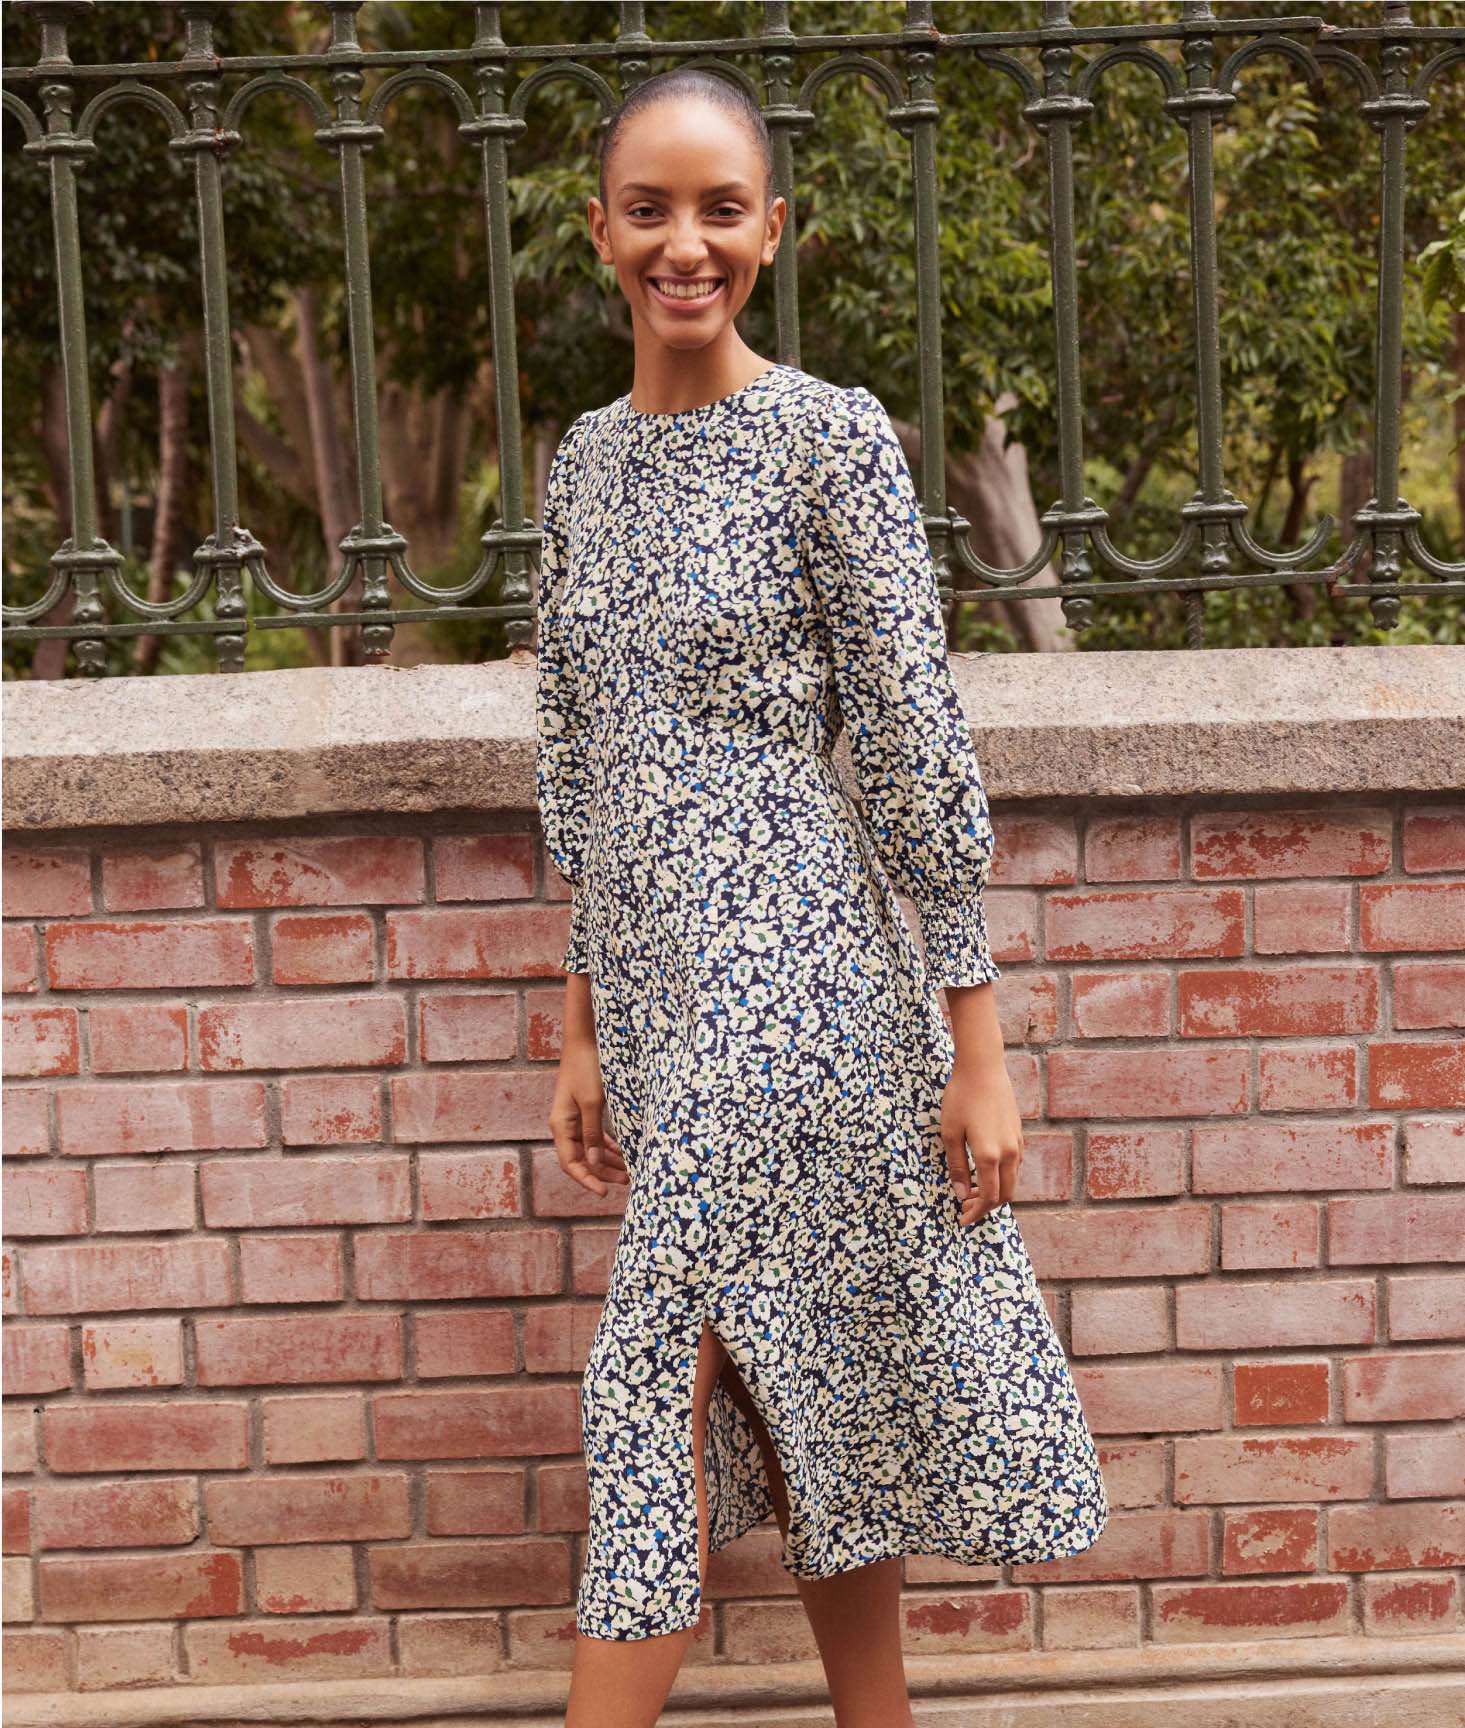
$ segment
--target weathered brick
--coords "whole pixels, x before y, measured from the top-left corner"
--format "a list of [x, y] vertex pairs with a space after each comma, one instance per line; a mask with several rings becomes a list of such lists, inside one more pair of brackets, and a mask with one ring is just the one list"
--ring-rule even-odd
[[1387, 1188], [1392, 1180], [1393, 1123], [1354, 1123], [1335, 1120], [1296, 1122], [1262, 1120], [1237, 1124], [1197, 1125], [1193, 1135], [1191, 1185], [1194, 1193], [1251, 1193], [1281, 1191]]
[[1096, 1433], [1181, 1431], [1221, 1427], [1223, 1385], [1219, 1367], [1211, 1363], [1170, 1362], [1153, 1364], [1110, 1366], [1083, 1366], [1075, 1369], [1075, 1377], [1087, 1418]]
[[387, 1620], [357, 1616], [339, 1619], [271, 1620], [263, 1622], [189, 1626], [183, 1631], [191, 1678], [197, 1684], [221, 1686], [250, 1682], [346, 1679], [387, 1675], [392, 1667]]
[[1389, 1337], [1394, 1340], [1465, 1339], [1465, 1275], [1439, 1275], [1388, 1278]]
[[1205, 1574], [1208, 1569], [1209, 1516], [1203, 1512], [1162, 1509], [1153, 1511], [1112, 1512], [1103, 1532], [1090, 1548], [1077, 1555], [1059, 1560], [1016, 1564], [1010, 1569], [1014, 1582], [1056, 1583], [1085, 1581], [1104, 1582]]
[[1176, 1339], [1181, 1349], [1214, 1350], [1247, 1350], [1266, 1347], [1297, 1348], [1372, 1342], [1375, 1336], [1375, 1292], [1371, 1280], [1292, 1280], [1279, 1281], [1186, 1283], [1176, 1289]]
[[1320, 1261], [1320, 1207], [1312, 1202], [1231, 1203], [1221, 1208], [1221, 1262], [1223, 1269], [1234, 1270], [1317, 1266]]
[[1236, 889], [1170, 887], [1165, 888], [1048, 894], [1044, 899], [1045, 953], [1050, 962], [1067, 961], [1162, 959], [1237, 957], [1244, 953], [1244, 895]]
[[1373, 965], [1290, 964], [1274, 967], [1188, 968], [1178, 975], [1179, 1030], [1183, 1037], [1236, 1037], [1336, 1036], [1373, 1031], [1380, 1026], [1379, 970]]
[[205, 1070], [238, 1071], [249, 1069], [356, 1068], [399, 1065], [406, 1059], [406, 1019], [404, 1003], [398, 998], [379, 995], [332, 997], [314, 995], [307, 998], [218, 1004], [200, 1009], [198, 1019], [200, 1063]]
[[572, 1592], [569, 1549], [562, 1539], [525, 1537], [499, 1542], [442, 1542], [374, 1548], [369, 1556], [373, 1605], [379, 1609], [492, 1606], [516, 1607], [566, 1602]]
[[11, 1557], [0, 1561], [0, 1616], [6, 1624], [28, 1623], [34, 1619], [35, 1610], [31, 1560], [27, 1557]]
[[1234, 1370], [1234, 1420], [1237, 1426], [1287, 1426], [1324, 1422], [1328, 1420], [1330, 1393], [1330, 1363], [1322, 1362], [1263, 1361], [1250, 1363], [1238, 1362]]
[[1172, 1129], [1109, 1131], [1094, 1129], [1088, 1135], [1086, 1165], [1087, 1194], [1090, 1199], [1105, 1200], [1172, 1196], [1185, 1192], [1184, 1149], [1181, 1131]]
[[1364, 1631], [1368, 1633], [1390, 1636], [1454, 1631], [1459, 1621], [1460, 1595], [1456, 1578], [1451, 1574], [1415, 1577], [1365, 1576], [1362, 1580]]
[[1404, 1193], [1397, 1194], [1338, 1197], [1329, 1206], [1329, 1260], [1334, 1265], [1425, 1262], [1430, 1261], [1465, 1260], [1465, 1192], [1457, 1195]]
[[80, 1065], [79, 1017], [75, 1007], [40, 1004], [33, 1006], [17, 1006], [6, 1009], [0, 1019], [3, 1023], [3, 1037], [0, 1041], [0, 1071], [12, 1078], [58, 1077], [78, 1074]]
[[1076, 1289], [1071, 1294], [1071, 1329], [1073, 1353], [1080, 1356], [1127, 1354], [1162, 1351], [1169, 1347], [1169, 1323], [1166, 1293], [1162, 1288], [1124, 1286], [1112, 1288]]
[[1359, 1094], [1359, 1067], [1357, 1050], [1350, 1044], [1321, 1044], [1302, 1043], [1261, 1048], [1258, 1059], [1258, 1105], [1262, 1111], [1307, 1111], [1351, 1108], [1357, 1105]]
[[255, 1229], [337, 1224], [401, 1222], [411, 1218], [410, 1160], [401, 1154], [331, 1158], [270, 1158], [213, 1161], [201, 1173], [204, 1219], [211, 1229]]
[[1393, 968], [1393, 1025], [1395, 1029], [1436, 1029], [1465, 1027], [1465, 962], [1430, 961], [1413, 963], [1399, 962]]
[[69, 1328], [64, 1325], [15, 1325], [5, 1328], [3, 1343], [3, 1383], [6, 1396], [47, 1393], [68, 1388], [71, 1383]]
[[88, 1324], [82, 1328], [81, 1345], [84, 1384], [89, 1391], [176, 1386], [183, 1382], [182, 1322], [174, 1318], [149, 1321], [119, 1321]]
[[443, 1615], [399, 1615], [397, 1625], [401, 1672], [415, 1676], [482, 1676], [499, 1670], [504, 1665], [500, 1650], [500, 1617], [494, 1613]]
[[1043, 1592], [1043, 1649], [1070, 1649], [1131, 1648], [1139, 1643], [1139, 1591], [1132, 1585], [1053, 1587]]
[[255, 1556], [255, 1594], [259, 1611], [270, 1614], [293, 1614], [352, 1611], [358, 1603], [352, 1548], [345, 1546], [299, 1546], [260, 1549]]
[[975, 1650], [1029, 1650], [1034, 1644], [1032, 1595], [1029, 1590], [992, 1588], [904, 1596], [901, 1601], [902, 1645], [914, 1655]]
[[1049, 1279], [1160, 1277], [1204, 1272], [1210, 1268], [1210, 1207], [1202, 1205], [1087, 1212], [1070, 1209], [1023, 1212], [1020, 1229], [1040, 1277]]
[[195, 1323], [198, 1385], [290, 1384], [395, 1380], [400, 1377], [402, 1365], [401, 1319], [394, 1314], [334, 1314], [250, 1319], [201, 1320]]
[[518, 998], [513, 992], [488, 990], [469, 992], [445, 991], [424, 994], [419, 1001], [419, 1044], [423, 1061], [431, 1063], [505, 1061], [513, 1058], [517, 1050]]
[[246, 919], [206, 918], [160, 921], [93, 921], [49, 926], [46, 933], [47, 968], [53, 990], [168, 989], [253, 985], [256, 981], [253, 929]]
[[1441, 951], [1465, 948], [1465, 881], [1368, 884], [1360, 889], [1359, 916], [1359, 943], [1364, 951]]
[[51, 1148], [49, 1120], [49, 1089], [41, 1087], [6, 1086], [4, 1090], [4, 1107], [0, 1114], [0, 1123], [3, 1127], [3, 1158], [7, 1160], [48, 1155]]
[[1222, 1571], [1230, 1576], [1282, 1572], [1313, 1572], [1317, 1566], [1320, 1524], [1318, 1509], [1311, 1507], [1257, 1509], [1224, 1514]]
[[1351, 1630], [1348, 1581], [1319, 1579], [1271, 1582], [1256, 1581], [1194, 1585], [1156, 1585], [1152, 1593], [1154, 1642], [1162, 1644], [1250, 1638], [1341, 1636]]
[[525, 1472], [519, 1467], [476, 1471], [434, 1471], [427, 1474], [427, 1532], [434, 1536], [509, 1535], [526, 1531], [524, 1508]]
[[289, 1075], [281, 1081], [283, 1143], [288, 1146], [310, 1146], [371, 1143], [383, 1138], [380, 1084], [377, 1075], [330, 1075]]
[[210, 1540], [229, 1547], [301, 1543], [320, 1543], [389, 1540], [412, 1533], [406, 1475], [373, 1473], [338, 1476], [316, 1474], [215, 1480], [205, 1484], [205, 1510]]
[[276, 917], [270, 931], [272, 976], [276, 985], [299, 986], [370, 982], [375, 978], [375, 930], [371, 917], [359, 911], [310, 915], [293, 914]]
[[1333, 882], [1293, 883], [1257, 884], [1253, 900], [1253, 950], [1257, 955], [1278, 954], [1340, 953], [1351, 947], [1350, 928], [1351, 885]]
[[94, 1243], [29, 1249], [23, 1266], [23, 1288], [27, 1312], [39, 1315], [89, 1312], [227, 1306], [233, 1302], [233, 1282], [228, 1246], [222, 1239], [179, 1239], [153, 1243]]
[[1465, 1350], [1425, 1351], [1382, 1353], [1347, 1359], [1343, 1362], [1343, 1406], [1345, 1420], [1374, 1422], [1450, 1420], [1465, 1416]]
[[1223, 1504], [1241, 1502], [1287, 1502], [1369, 1498], [1372, 1491], [1374, 1447], [1372, 1436], [1329, 1432], [1303, 1435], [1261, 1436], [1206, 1435], [1175, 1440], [1175, 1501], [1180, 1504]]
[[164, 1547], [190, 1544], [198, 1533], [197, 1487], [192, 1479], [150, 1479], [140, 1481], [92, 1482], [37, 1486], [33, 1511], [35, 1545], [39, 1549]]
[[63, 1153], [84, 1157], [257, 1148], [267, 1144], [264, 1083], [257, 1080], [221, 1080], [202, 1082], [168, 1082], [71, 1086], [57, 1096], [58, 1143]]
[[130, 1003], [98, 1003], [90, 1005], [87, 1012], [91, 1067], [95, 1074], [181, 1071], [188, 1066], [188, 1015], [184, 1003]]
[[1465, 1108], [1465, 1040], [1435, 1041], [1416, 1040], [1396, 1042], [1378, 1041], [1368, 1047], [1369, 1081], [1369, 1103], [1372, 1108], [1432, 1110]]
[[4, 916], [8, 919], [73, 917], [90, 913], [93, 909], [89, 852], [79, 848], [40, 848], [12, 839], [6, 844], [0, 866], [3, 871]]
[[1084, 864], [1086, 881], [1168, 881], [1179, 877], [1181, 865], [1180, 823], [1177, 816], [1149, 814], [1135, 811], [1091, 816], [1086, 823], [1084, 837]]
[[35, 993], [39, 986], [39, 967], [36, 934], [32, 927], [7, 924], [0, 933], [0, 986], [6, 994]]
[[339, 905], [358, 906], [421, 902], [426, 892], [422, 843], [417, 837], [384, 835], [320, 836], [302, 834], [222, 843], [215, 846], [216, 902], [226, 908], [268, 908]]
[[1411, 873], [1452, 870], [1465, 872], [1465, 811], [1457, 804], [1407, 809], [1403, 812], [1402, 831], [1402, 853], [1404, 870]]
[[340, 1239], [334, 1236], [268, 1235], [239, 1238], [241, 1299], [246, 1304], [336, 1302], [345, 1294]]
[[33, 1494], [30, 1485], [17, 1488], [6, 1488], [0, 1496], [0, 1548], [7, 1554], [28, 1554], [32, 1550], [31, 1513]]
[[5, 1633], [3, 1639], [3, 1664], [5, 1689], [10, 1692], [23, 1693], [63, 1691], [67, 1686], [65, 1643], [64, 1634], [54, 1631], [24, 1630]]
[[201, 1551], [191, 1553], [43, 1558], [38, 1565], [40, 1618], [50, 1622], [112, 1621], [123, 1603], [129, 1619], [137, 1621], [211, 1618], [239, 1614], [242, 1606], [242, 1573], [238, 1555]]
[[519, 1159], [514, 1152], [421, 1154], [419, 1165], [422, 1216], [425, 1221], [513, 1217], [521, 1214]]
[[374, 1402], [376, 1453], [380, 1459], [475, 1459], [575, 1452], [580, 1444], [578, 1393], [574, 1386], [519, 1386], [431, 1392], [410, 1391], [379, 1395]]
[[553, 975], [564, 952], [564, 938], [568, 931], [568, 913], [555, 907], [511, 904], [460, 909], [436, 909], [386, 914], [387, 977], [396, 980], [424, 979], [467, 980], [502, 978], [532, 978]]
[[500, 1231], [388, 1233], [359, 1234], [355, 1243], [355, 1288], [362, 1301], [437, 1300], [559, 1294], [561, 1286], [559, 1234], [553, 1230], [509, 1229]]
[[1049, 1117], [1122, 1118], [1240, 1114], [1248, 1108], [1250, 1053], [1243, 1047], [1177, 1048], [1168, 1045], [1151, 1049], [1056, 1049], [1049, 1054]]
[[247, 1466], [247, 1405], [214, 1401], [177, 1401], [168, 1403], [50, 1406], [43, 1413], [46, 1456], [50, 1470], [59, 1473], [108, 1473], [161, 1470], [236, 1470]]
[[1413, 1185], [1451, 1184], [1465, 1182], [1465, 1118], [1415, 1118], [1404, 1123], [1404, 1169], [1406, 1182]]
[[268, 1398], [262, 1399], [265, 1459], [271, 1465], [360, 1460], [365, 1456], [365, 1399], [358, 1393]]
[[534, 893], [535, 838], [531, 833], [497, 833], [437, 836], [433, 842], [435, 895], [438, 902], [499, 900], [528, 897]]
[[6, 1476], [23, 1475], [35, 1470], [38, 1459], [35, 1431], [35, 1413], [29, 1409], [12, 1407], [0, 1414], [0, 1434], [3, 1438], [3, 1461], [0, 1466]]
[[1465, 1429], [1457, 1425], [1447, 1430], [1417, 1431], [1387, 1435], [1384, 1440], [1386, 1489], [1389, 1499], [1447, 1497], [1465, 1490]]
[[98, 1165], [93, 1172], [96, 1231], [107, 1233], [180, 1231], [192, 1229], [196, 1221], [195, 1166], [187, 1161], [171, 1161], [157, 1165], [128, 1163]]
[[166, 1684], [177, 1678], [173, 1628], [165, 1623], [109, 1626], [81, 1626], [75, 1634], [78, 1689], [85, 1692]]
[[1171, 1031], [1170, 982], [1164, 972], [1116, 971], [1090, 973], [1074, 971], [1070, 980], [1072, 1022], [1075, 1036], [1086, 1038], [1132, 1037], [1164, 1037]]
[[1265, 879], [1377, 875], [1391, 866], [1393, 815], [1383, 808], [1330, 810], [1301, 807], [1290, 809], [1196, 811], [1191, 821], [1191, 870], [1197, 879]]
[[79, 1168], [58, 1168], [24, 1165], [3, 1172], [3, 1196], [5, 1235], [14, 1238], [69, 1236], [86, 1234], [86, 1170]]
[[[426, 1311], [415, 1316], [414, 1327], [416, 1370], [420, 1378], [465, 1377], [514, 1373], [517, 1365], [513, 1315], [508, 1309], [468, 1310], [455, 1308], [438, 1312]], [[537, 1312], [532, 1308], [525, 1318]]]
[[1342, 1506], [1329, 1509], [1328, 1535], [1330, 1563], [1335, 1571], [1384, 1571], [1418, 1568], [1458, 1567], [1465, 1563], [1465, 1503], [1406, 1503]]
[[101, 856], [102, 902], [109, 912], [127, 912], [199, 908], [204, 906], [202, 848], [195, 840], [103, 849]]
[[554, 1075], [532, 1071], [490, 1070], [476, 1073], [451, 1070], [393, 1076], [390, 1081], [395, 1140], [400, 1143], [425, 1143], [518, 1141], [548, 1138], [548, 1115], [554, 1092]]
[[530, 1374], [583, 1373], [601, 1310], [599, 1304], [585, 1303], [546, 1304], [540, 1303], [525, 1311], [523, 1328], [524, 1368]]

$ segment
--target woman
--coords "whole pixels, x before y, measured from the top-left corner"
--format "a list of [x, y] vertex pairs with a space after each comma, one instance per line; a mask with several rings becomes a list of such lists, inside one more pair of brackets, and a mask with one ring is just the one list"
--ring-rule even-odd
[[[982, 897], [994, 846], [985, 796], [948, 663], [933, 567], [909, 470], [884, 408], [865, 388], [841, 388], [748, 350], [733, 322], [778, 246], [787, 206], [772, 194], [769, 138], [755, 106], [716, 75], [685, 69], [643, 83], [607, 128], [589, 228], [629, 305], [636, 344], [633, 390], [571, 424], [551, 466], [539, 576], [538, 791], [548, 850], [572, 888], [563, 1050], [550, 1122], [561, 1167], [595, 1194], [629, 1185], [607, 1297], [589, 1352], [580, 1398], [590, 1509], [567, 1728], [636, 1728], [656, 1721], [700, 1613], [707, 1557], [773, 1513], [825, 1667], [840, 1728], [895, 1728], [910, 1721], [900, 1642], [901, 1555], [926, 1552], [971, 1565], [1069, 1555], [1093, 1544], [1108, 1514], [1094, 1447], [1010, 1208], [1022, 1152], [1022, 1124], [1004, 1064]], [[857, 797], [847, 794], [831, 757], [841, 728], [848, 737]], [[917, 906], [921, 947], [900, 914], [897, 889]]]

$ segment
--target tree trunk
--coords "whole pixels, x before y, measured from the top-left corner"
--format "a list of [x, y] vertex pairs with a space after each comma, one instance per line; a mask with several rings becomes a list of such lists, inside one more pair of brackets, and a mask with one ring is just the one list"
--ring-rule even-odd
[[[294, 292], [301, 370], [311, 449], [325, 545], [325, 569], [329, 579], [339, 572], [343, 557], [339, 545], [355, 522], [352, 479], [337, 414], [330, 366], [321, 356], [319, 340], [319, 307], [314, 289], [301, 287]], [[359, 631], [343, 627], [330, 630], [324, 651], [333, 666], [360, 663], [355, 649]], [[360, 607], [361, 585], [359, 574], [334, 604], [333, 610], [353, 610]]]
[[[188, 509], [191, 493], [188, 442], [189, 400], [196, 345], [184, 342], [174, 363], [161, 368], [159, 379], [158, 474], [147, 596], [156, 604], [169, 597], [179, 565], [191, 548], [184, 548]], [[151, 632], [135, 639], [133, 670], [144, 674], [154, 672], [163, 643], [163, 637]]]
[[1455, 436], [1455, 465], [1454, 476], [1456, 500], [1461, 534], [1465, 537], [1465, 311], [1457, 311], [1454, 316], [1455, 356], [1456, 378], [1460, 391], [1453, 404], [1453, 421]]

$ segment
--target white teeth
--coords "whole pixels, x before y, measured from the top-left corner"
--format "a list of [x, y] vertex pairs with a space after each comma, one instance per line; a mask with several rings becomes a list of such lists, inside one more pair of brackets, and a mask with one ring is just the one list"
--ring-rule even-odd
[[669, 282], [653, 278], [652, 280], [661, 292], [675, 298], [702, 298], [714, 292], [721, 286], [720, 280], [701, 285], [694, 285], [675, 282]]

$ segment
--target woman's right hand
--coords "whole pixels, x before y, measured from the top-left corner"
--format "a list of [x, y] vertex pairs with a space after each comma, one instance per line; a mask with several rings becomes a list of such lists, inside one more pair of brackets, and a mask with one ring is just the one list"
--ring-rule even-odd
[[617, 1138], [606, 1123], [606, 1101], [597, 1050], [593, 1038], [577, 1038], [564, 1043], [549, 1121], [558, 1163], [569, 1177], [599, 1196], [608, 1193], [607, 1183], [629, 1184], [629, 1176]]

